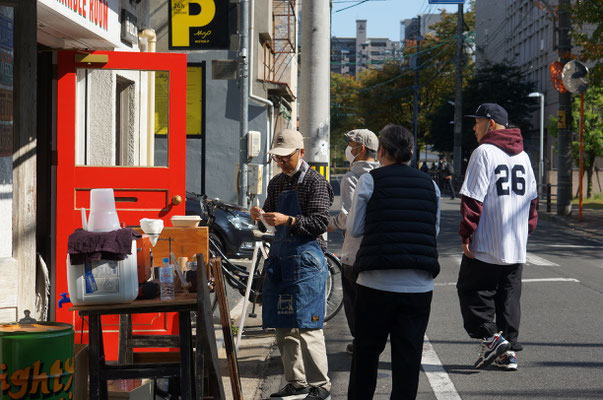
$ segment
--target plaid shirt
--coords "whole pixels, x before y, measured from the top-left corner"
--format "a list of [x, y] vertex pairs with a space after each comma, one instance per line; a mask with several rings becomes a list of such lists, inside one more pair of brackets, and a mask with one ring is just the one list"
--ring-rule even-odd
[[277, 211], [278, 196], [283, 190], [295, 190], [298, 179], [303, 169], [308, 169], [304, 179], [297, 188], [300, 207], [302, 211], [302, 215], [293, 216], [297, 219], [291, 227], [291, 231], [294, 235], [309, 236], [316, 238], [323, 251], [326, 251], [326, 244], [321, 236], [327, 229], [330, 205], [333, 203], [334, 196], [332, 188], [325, 178], [314, 170], [309, 168], [308, 164], [304, 161], [300, 170], [291, 177], [284, 173], [275, 176], [269, 183], [267, 190], [267, 197], [263, 207], [264, 212], [273, 212]]

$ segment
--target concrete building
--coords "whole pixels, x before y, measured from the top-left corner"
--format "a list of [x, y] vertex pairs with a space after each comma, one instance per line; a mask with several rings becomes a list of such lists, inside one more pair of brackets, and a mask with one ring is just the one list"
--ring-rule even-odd
[[[431, 28], [435, 24], [441, 21], [441, 14], [420, 14], [420, 32], [422, 36], [426, 36], [435, 34], [435, 30]], [[414, 26], [415, 19], [406, 19], [400, 21], [400, 45], [402, 49], [405, 45], [405, 42], [407, 38], [407, 33], [410, 30], [417, 30]], [[409, 38], [410, 40], [414, 40], [414, 36], [413, 38]]]
[[[559, 58], [556, 47], [557, 37], [552, 18], [545, 7], [529, 0], [482, 0], [475, 3], [475, 11], [476, 21], [475, 25], [476, 45], [475, 55], [477, 68], [487, 63], [509, 62], [520, 67], [526, 79], [535, 82], [537, 91], [543, 93], [545, 98], [545, 126], [550, 116], [557, 117], [558, 94], [553, 87], [548, 66]], [[545, 180], [554, 184], [556, 180], [556, 173], [550, 173], [557, 168], [558, 159], [554, 151], [555, 139], [547, 133], [545, 128], [544, 148], [545, 171], [550, 172], [545, 175]], [[539, 109], [532, 114], [533, 129], [530, 135], [531, 139], [527, 144], [532, 160], [537, 164], [539, 157]], [[577, 174], [574, 175], [573, 184], [577, 189], [578, 181]], [[551, 6], [555, 6], [558, 1], [550, 0]]]
[[400, 47], [398, 42], [385, 38], [367, 38], [367, 20], [356, 20], [356, 35], [354, 38], [336, 37], [331, 37], [331, 71], [340, 74], [347, 74], [355, 76], [364, 69], [381, 69], [384, 63], [390, 59], [396, 59], [399, 55]]
[[[249, 130], [259, 132], [261, 136], [260, 147], [257, 154], [249, 161], [262, 176], [261, 189], [257, 194], [263, 202], [272, 165], [267, 154], [275, 132], [286, 127], [296, 127], [298, 109], [296, 100], [298, 68], [297, 58], [298, 4], [293, 0], [250, 0], [250, 32], [248, 53], [250, 78]], [[208, 50], [186, 51], [189, 65], [202, 65], [204, 77], [204, 132], [200, 135], [187, 135], [187, 191], [200, 193], [232, 203], [237, 203], [237, 186], [239, 163], [240, 94], [237, 65], [239, 44], [236, 21], [236, 4], [232, 2], [234, 14], [230, 23], [230, 48], [222, 50]], [[157, 51], [170, 52], [168, 15], [169, 1], [152, 2], [150, 23], [157, 33]], [[249, 187], [258, 188], [258, 182], [255, 178]], [[255, 196], [256, 189], [250, 195]]]

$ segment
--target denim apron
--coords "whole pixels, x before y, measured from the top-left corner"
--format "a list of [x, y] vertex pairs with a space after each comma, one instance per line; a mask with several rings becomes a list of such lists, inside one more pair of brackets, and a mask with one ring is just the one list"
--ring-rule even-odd
[[[326, 263], [322, 249], [315, 238], [296, 236], [292, 234], [290, 226], [284, 224], [276, 227], [276, 233], [271, 246], [269, 258], [265, 262], [264, 267], [265, 275], [262, 292], [263, 300], [262, 318], [264, 328], [322, 328], [325, 314], [325, 287], [328, 274]], [[302, 162], [302, 172], [298, 180], [295, 190], [286, 190], [279, 194], [277, 204], [277, 212], [293, 216], [302, 214], [297, 193], [298, 186], [302, 182], [309, 167], [306, 162]]]

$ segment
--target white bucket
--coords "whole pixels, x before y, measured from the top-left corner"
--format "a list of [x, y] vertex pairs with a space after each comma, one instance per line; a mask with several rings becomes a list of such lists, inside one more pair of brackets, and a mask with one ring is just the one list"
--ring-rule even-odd
[[108, 304], [130, 303], [138, 296], [138, 285], [136, 243], [133, 239], [131, 253], [126, 259], [119, 261], [102, 260], [78, 265], [71, 265], [69, 255], [67, 255], [67, 269], [68, 289], [71, 302], [75, 305]]

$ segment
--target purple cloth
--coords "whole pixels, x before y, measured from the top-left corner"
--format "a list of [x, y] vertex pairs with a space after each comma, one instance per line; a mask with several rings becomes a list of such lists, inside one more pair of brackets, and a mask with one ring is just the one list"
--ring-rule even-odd
[[70, 256], [71, 265], [76, 265], [83, 264], [90, 261], [98, 261], [102, 259], [120, 261], [125, 259], [131, 253], [132, 241], [143, 236], [129, 228], [124, 228], [109, 232], [89, 232], [81, 229], [77, 229], [68, 237], [68, 252]]

